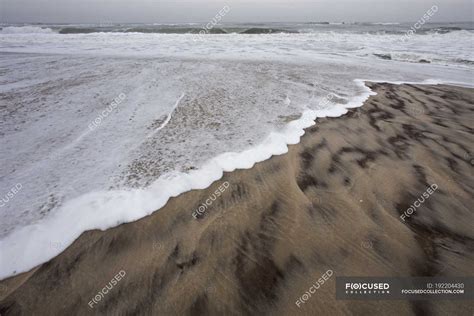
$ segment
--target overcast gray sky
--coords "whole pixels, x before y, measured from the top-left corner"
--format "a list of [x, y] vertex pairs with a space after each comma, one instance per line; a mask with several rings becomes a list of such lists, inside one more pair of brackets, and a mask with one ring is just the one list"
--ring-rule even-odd
[[234, 0], [224, 1], [202, 0], [52, 0], [0, 0], [1, 22], [10, 22], [89, 23], [140, 22], [147, 23], [198, 22], [207, 22], [226, 4], [232, 9], [223, 21], [228, 22], [291, 21], [357, 21], [380, 22], [404, 22], [417, 21], [432, 5], [437, 5], [439, 9], [432, 21], [473, 21], [473, 0], [440, 0], [436, 1], [424, 0]]

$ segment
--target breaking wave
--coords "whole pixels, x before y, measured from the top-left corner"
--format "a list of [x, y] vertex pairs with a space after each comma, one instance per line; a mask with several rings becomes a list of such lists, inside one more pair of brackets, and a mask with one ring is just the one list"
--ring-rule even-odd
[[47, 27], [27, 26], [19, 26], [21, 27], [15, 26], [7, 26], [9, 27], [5, 27], [1, 28], [0, 33], [3, 34], [36, 34], [34, 33], [41, 34], [46, 34], [55, 33], [52, 29]]

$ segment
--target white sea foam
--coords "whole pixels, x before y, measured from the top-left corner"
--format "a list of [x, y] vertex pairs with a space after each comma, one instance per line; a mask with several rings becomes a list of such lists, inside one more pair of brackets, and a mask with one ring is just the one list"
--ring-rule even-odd
[[[201, 169], [184, 173], [177, 173], [172, 178], [162, 177], [144, 189], [102, 191], [90, 193], [68, 201], [56, 215], [48, 218], [39, 223], [23, 227], [15, 231], [0, 241], [0, 248], [2, 252], [0, 271], [0, 279], [22, 272], [27, 271], [57, 255], [70, 245], [84, 231], [95, 229], [104, 230], [125, 223], [137, 220], [146, 216], [163, 207], [171, 197], [175, 197], [190, 190], [207, 188], [214, 182], [222, 178], [224, 172], [231, 172], [237, 169], [250, 169], [257, 163], [266, 160], [275, 155], [280, 155], [288, 152], [288, 145], [297, 144], [303, 135], [305, 129], [317, 123], [317, 118], [330, 117], [338, 117], [347, 113], [347, 109], [360, 107], [369, 96], [377, 94], [365, 86], [364, 80], [354, 80], [364, 92], [354, 97], [346, 104], [335, 104], [330, 108], [304, 111], [300, 118], [287, 124], [281, 132], [273, 132], [260, 144], [241, 152], [230, 152], [219, 155], [206, 163]], [[428, 80], [423, 82], [412, 82], [418, 84], [441, 84], [443, 80]], [[62, 241], [51, 248], [51, 241]], [[398, 81], [393, 84], [401, 84], [405, 82]]]
[[[26, 271], [46, 261], [60, 253], [78, 237], [84, 231], [95, 229], [105, 229], [136, 220], [148, 215], [164, 206], [171, 197], [175, 197], [184, 192], [194, 189], [204, 189], [222, 177], [224, 172], [229, 172], [239, 169], [250, 169], [255, 163], [263, 161], [274, 155], [279, 155], [287, 153], [289, 144], [297, 144], [304, 133], [304, 129], [314, 125], [316, 117], [337, 117], [346, 113], [348, 108], [360, 106], [365, 99], [374, 92], [366, 88], [366, 92], [354, 98], [347, 105], [336, 105], [330, 109], [312, 110], [306, 110], [299, 119], [291, 122], [280, 132], [272, 132], [261, 144], [238, 153], [230, 152], [222, 154], [208, 161], [201, 169], [175, 175], [172, 179], [161, 178], [144, 189], [103, 191], [90, 193], [71, 200], [64, 204], [61, 211], [37, 224], [29, 225], [15, 231], [0, 241], [0, 248], [2, 252], [0, 271], [0, 279], [18, 273]], [[52, 241], [62, 241], [55, 247], [50, 247]]]
[[[207, 35], [200, 41], [193, 41], [193, 34], [159, 34], [125, 33], [57, 34], [48, 29], [26, 27], [7, 27], [2, 30], [1, 36], [0, 51], [5, 52], [76, 54], [118, 56], [166, 57], [170, 56], [192, 58], [199, 56], [203, 58], [246, 59], [279, 58], [291, 61], [296, 56], [308, 59], [315, 54], [337, 55], [350, 57], [375, 58], [374, 53], [394, 56], [397, 61], [417, 62], [421, 59], [427, 59], [436, 64], [465, 66], [457, 60], [474, 62], [474, 52], [468, 47], [474, 38], [474, 33], [464, 30], [455, 31], [445, 34], [436, 33], [413, 37], [407, 41], [403, 41], [400, 34], [351, 34], [328, 31], [300, 34], [273, 34], [245, 35], [239, 34]], [[25, 34], [9, 34], [9, 29]], [[36, 32], [29, 33], [30, 28]], [[46, 33], [38, 36], [42, 32]]]

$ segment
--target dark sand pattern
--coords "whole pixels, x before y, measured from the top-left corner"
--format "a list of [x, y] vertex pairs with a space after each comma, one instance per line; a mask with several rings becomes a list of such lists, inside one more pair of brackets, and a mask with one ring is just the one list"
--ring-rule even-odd
[[[289, 153], [258, 164], [254, 168], [230, 173], [209, 189], [189, 192], [171, 200], [165, 208], [142, 220], [102, 232], [98, 231], [87, 232], [58, 257], [28, 273], [6, 280], [2, 284], [0, 314], [5, 315], [264, 315], [472, 315], [474, 303], [470, 301], [415, 302], [399, 301], [335, 301], [335, 276], [474, 276], [474, 240], [472, 202], [474, 188], [473, 169], [473, 90], [459, 87], [369, 84], [378, 95], [369, 99], [364, 106], [340, 118], [319, 120], [315, 127], [308, 129], [300, 144], [291, 147]], [[335, 274], [299, 309], [294, 302], [330, 268]], [[399, 216], [434, 183], [440, 188], [404, 223]], [[122, 269], [126, 276], [91, 310], [87, 303]], [[226, 180], [231, 186], [196, 220], [191, 214]]]

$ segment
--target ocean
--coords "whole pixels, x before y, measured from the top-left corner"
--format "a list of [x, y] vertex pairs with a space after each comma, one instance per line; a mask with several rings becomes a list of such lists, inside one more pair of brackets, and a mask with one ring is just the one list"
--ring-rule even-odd
[[452, 83], [473, 86], [473, 23], [425, 24], [410, 36], [405, 36], [415, 23], [321, 23], [220, 24], [200, 36], [205, 24], [70, 24], [0, 25], [0, 179], [0, 278], [23, 272], [57, 255], [88, 229], [105, 229], [141, 218], [161, 208], [169, 198], [192, 189], [204, 188], [222, 177], [223, 172], [252, 167], [255, 163], [286, 152], [288, 144], [295, 144], [317, 117], [336, 117], [361, 104], [372, 92], [363, 85], [363, 80], [398, 82]]

